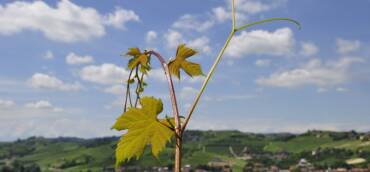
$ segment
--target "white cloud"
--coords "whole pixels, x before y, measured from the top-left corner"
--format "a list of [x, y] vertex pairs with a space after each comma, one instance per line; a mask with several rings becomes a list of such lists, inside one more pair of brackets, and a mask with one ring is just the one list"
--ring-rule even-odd
[[197, 83], [202, 83], [205, 79], [206, 77], [201, 76], [197, 76], [193, 77], [192, 77], [187, 76], [183, 77], [183, 80], [187, 82], [192, 84]]
[[211, 47], [209, 46], [209, 42], [210, 42], [208, 38], [204, 36], [197, 38], [193, 40], [191, 40], [188, 42], [188, 46], [196, 49], [201, 51], [201, 52], [209, 54], [211, 51]]
[[204, 53], [205, 53], [209, 54], [211, 51], [211, 47], [209, 46], [209, 42], [210, 42], [208, 37], [204, 36], [199, 37], [194, 39], [185, 40], [183, 37], [183, 35], [179, 32], [175, 30], [170, 29], [164, 36], [166, 43], [167, 47], [170, 48], [177, 48], [178, 45], [182, 43], [186, 43], [188, 46], [196, 49]]
[[206, 96], [205, 99], [207, 101], [226, 102], [234, 101], [249, 100], [257, 97], [255, 96], [257, 95], [247, 95], [239, 94], [237, 95], [229, 95], [213, 96]]
[[[202, 32], [207, 30], [214, 26], [217, 22], [220, 23], [224, 22], [227, 20], [231, 19], [231, 1], [225, 0], [226, 6], [228, 7], [217, 7], [212, 9], [212, 11], [201, 15], [186, 14], [182, 16], [176, 21], [173, 23], [172, 28], [184, 30], [192, 30]], [[263, 3], [259, 1], [251, 0], [237, 0], [236, 3], [236, 12], [235, 10], [237, 20], [237, 24], [244, 24], [252, 14], [253, 15], [263, 12], [268, 11], [280, 6], [286, 2], [286, 0], [276, 0]]]
[[188, 30], [194, 30], [200, 32], [206, 31], [214, 25], [214, 21], [210, 20], [206, 20], [202, 21], [197, 16], [189, 14], [184, 14], [186, 15], [181, 16], [178, 20], [173, 23], [172, 27], [177, 29]]
[[128, 78], [129, 72], [125, 69], [121, 67], [117, 66], [113, 64], [106, 63], [99, 66], [96, 65], [92, 65], [84, 67], [79, 73], [80, 76], [83, 80], [101, 84], [119, 84], [124, 83], [124, 80]]
[[94, 61], [93, 57], [89, 56], [80, 56], [72, 52], [70, 53], [66, 56], [66, 63], [71, 65], [75, 65], [88, 64], [94, 62]]
[[328, 91], [328, 89], [326, 88], [318, 88], [317, 91], [319, 93], [323, 93]]
[[[0, 108], [0, 141], [9, 140], [15, 140], [19, 138], [25, 138], [33, 136], [56, 137], [65, 137], [67, 136], [88, 138], [118, 135], [119, 132], [111, 130], [112, 121], [115, 121], [116, 116], [113, 116], [109, 114], [104, 114], [96, 115], [96, 110], [91, 108], [85, 109], [79, 107], [65, 108], [58, 106], [47, 100], [37, 100], [24, 103], [23, 105], [12, 108]], [[93, 128], [90, 124], [96, 124]]]
[[126, 89], [124, 85], [115, 85], [108, 87], [104, 89], [104, 92], [113, 94], [118, 95], [123, 95], [125, 93]]
[[235, 36], [231, 42], [225, 53], [227, 55], [234, 58], [240, 58], [252, 54], [259, 54], [279, 56], [288, 55], [293, 52], [294, 44], [294, 40], [292, 31], [288, 28], [282, 28], [272, 32], [262, 30], [258, 30], [247, 32], [242, 30], [241, 34]]
[[258, 67], [266, 67], [270, 66], [271, 62], [270, 60], [266, 59], [258, 59], [257, 61], [256, 59], [255, 65]]
[[350, 90], [346, 88], [340, 87], [339, 87], [335, 90], [338, 92], [349, 92]]
[[48, 101], [44, 100], [41, 100], [39, 101], [26, 103], [25, 106], [27, 108], [42, 110], [46, 110], [56, 112], [62, 112], [63, 110], [62, 108], [56, 107], [53, 105]]
[[49, 60], [54, 59], [54, 55], [52, 51], [48, 50], [49, 51], [46, 51], [43, 57], [44, 59]]
[[341, 84], [347, 82], [350, 78], [349, 69], [353, 63], [360, 62], [364, 61], [360, 58], [354, 57], [346, 57], [340, 59], [337, 61], [328, 62], [324, 64], [318, 59], [312, 59], [306, 64], [301, 67], [294, 69], [280, 72], [272, 73], [269, 77], [265, 78], [259, 78], [256, 82], [261, 85], [281, 87], [298, 87], [306, 85], [314, 85], [323, 88], [329, 87]]
[[241, 0], [235, 2], [236, 9], [239, 11], [242, 11], [246, 13], [253, 14], [254, 14], [262, 12], [267, 11], [272, 7], [268, 4], [265, 4], [259, 1]]
[[198, 92], [198, 90], [192, 87], [183, 87], [180, 92], [180, 97], [182, 100], [186, 100], [185, 101], [194, 99], [196, 95]]
[[227, 59], [226, 64], [229, 66], [233, 66], [235, 64], [234, 61], [235, 60]]
[[342, 122], [330, 122], [319, 120], [321, 121], [312, 121], [277, 119], [267, 119], [255, 118], [245, 121], [241, 122], [237, 119], [227, 119], [213, 118], [208, 116], [202, 115], [204, 116], [194, 116], [194, 117], [189, 124], [189, 129], [212, 130], [230, 130], [237, 129], [241, 131], [248, 132], [264, 133], [279, 132], [302, 133], [311, 130], [320, 130], [341, 131], [345, 131], [354, 130], [359, 131], [366, 132], [370, 129], [369, 125], [365, 122], [350, 122], [346, 121]]
[[179, 44], [184, 42], [184, 39], [181, 33], [177, 31], [173, 30], [170, 30], [166, 33], [165, 33], [164, 37], [167, 44], [167, 47], [170, 48], [177, 48], [177, 47]]
[[227, 21], [225, 20], [231, 19], [231, 12], [227, 11], [226, 10], [226, 9], [222, 7], [218, 7], [213, 9], [212, 8], [212, 12], [215, 17], [218, 20], [216, 21], [222, 22]]
[[[231, 20], [231, 0], [225, 0], [226, 7], [221, 6], [214, 8], [210, 11], [200, 15], [188, 14], [181, 16], [178, 20], [173, 23], [172, 28], [180, 30], [188, 30], [192, 31], [203, 32], [208, 30], [216, 24], [225, 22], [227, 20]], [[256, 0], [236, 0], [235, 3], [236, 9], [235, 13], [236, 15], [237, 25], [245, 24], [250, 16], [258, 14], [264, 12], [269, 11], [285, 4], [287, 0], [268, 0], [263, 2]]]
[[148, 78], [151, 79], [155, 80], [156, 81], [160, 81], [164, 82], [168, 80], [167, 79], [164, 72], [162, 68], [157, 68], [155, 69], [151, 69], [148, 74]]
[[82, 86], [78, 83], [77, 82], [72, 84], [70, 83], [66, 83], [56, 77], [41, 73], [35, 73], [28, 81], [31, 87], [41, 89], [51, 89], [65, 91], [77, 91], [82, 89]]
[[45, 36], [47, 38], [54, 41], [71, 43], [69, 42], [85, 41], [105, 35], [105, 25], [109, 25], [117, 27], [123, 28], [125, 23], [129, 21], [137, 21], [138, 16], [132, 11], [128, 11], [118, 8], [114, 14], [109, 14], [105, 16], [99, 13], [96, 9], [88, 7], [81, 7], [68, 0], [62, 0], [57, 3], [55, 8], [42, 1], [34, 1], [30, 2], [24, 1], [14, 1], [9, 3], [4, 6], [0, 5], [0, 34], [5, 35], [10, 35], [21, 32], [25, 30], [36, 31], [42, 32]]
[[[263, 1], [251, 0], [237, 0], [236, 2], [235, 0], [236, 16], [237, 24], [245, 24], [249, 17], [263, 12], [269, 11], [276, 8], [281, 6], [286, 3], [286, 0], [273, 0], [262, 2]], [[217, 7], [212, 10], [212, 13], [215, 18], [219, 22], [223, 22], [229, 19], [231, 19], [231, 7], [232, 5], [230, 0], [225, 0], [227, 7]]]
[[300, 54], [304, 56], [311, 56], [316, 54], [319, 50], [319, 49], [314, 43], [310, 42], [303, 42], [302, 41], [301, 46]]
[[336, 41], [337, 51], [338, 53], [343, 54], [349, 53], [355, 51], [359, 49], [361, 45], [360, 41], [356, 40], [352, 41], [351, 40], [347, 40], [339, 38]]
[[158, 33], [152, 30], [151, 30], [147, 32], [146, 37], [146, 42], [148, 43], [153, 42], [156, 38], [157, 40], [158, 35], [156, 34]]
[[[88, 138], [103, 137], [115, 135], [119, 135], [120, 133], [116, 131], [110, 129], [111, 124], [115, 119], [115, 117], [106, 117], [107, 115], [102, 115], [105, 117], [96, 117], [94, 116], [84, 117], [79, 114], [72, 117], [65, 115], [66, 112], [61, 113], [55, 112], [51, 110], [40, 110], [29, 108], [24, 108], [24, 111], [16, 111], [16, 113], [22, 113], [21, 120], [18, 118], [4, 119], [4, 115], [0, 116], [1, 120], [0, 121], [0, 140], [5, 141], [10, 141], [18, 139], [24, 139], [33, 136], [54, 137], [77, 137]], [[31, 115], [31, 118], [29, 113], [42, 114], [37, 116]], [[91, 127], [91, 124], [94, 124], [94, 127]]]
[[[154, 81], [167, 82], [167, 79], [163, 70], [161, 69], [163, 68], [157, 68], [155, 69], [151, 69], [148, 74], [148, 79], [150, 79]], [[185, 82], [191, 84], [200, 83], [204, 81], [205, 77], [201, 76], [190, 77], [186, 75], [182, 75], [181, 81], [179, 82]], [[178, 79], [174, 77], [172, 77], [172, 78], [174, 82], [178, 81]]]
[[[246, 0], [237, 0], [239, 1], [235, 1], [235, 6], [237, 11], [243, 12], [249, 14], [255, 14], [268, 11], [279, 6], [284, 3], [285, 3], [285, 1], [277, 0], [272, 0], [274, 1], [264, 3], [260, 1]], [[231, 6], [231, 1], [226, 1], [229, 5], [230, 8]]]
[[106, 19], [105, 24], [113, 26], [120, 29], [126, 29], [125, 24], [130, 21], [136, 21], [136, 22], [140, 21], [140, 19], [139, 17], [134, 11], [130, 10], [126, 10], [121, 8], [117, 8], [115, 12], [107, 15], [105, 18]]
[[10, 100], [4, 100], [0, 99], [0, 109], [3, 108], [9, 108], [15, 106], [15, 102]]

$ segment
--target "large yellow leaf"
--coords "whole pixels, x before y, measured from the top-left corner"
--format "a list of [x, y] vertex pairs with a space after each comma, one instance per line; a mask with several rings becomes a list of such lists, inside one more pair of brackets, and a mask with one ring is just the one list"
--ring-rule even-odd
[[174, 134], [174, 132], [171, 128], [173, 125], [173, 120], [161, 119], [157, 118], [158, 114], [162, 112], [163, 108], [162, 100], [151, 97], [143, 97], [140, 101], [142, 108], [131, 108], [126, 112], [119, 117], [116, 122], [112, 128], [119, 130], [127, 130], [127, 133], [122, 136], [117, 146], [116, 153], [116, 166], [135, 157], [138, 159], [143, 153], [146, 146], [151, 144], [152, 154], [156, 157], [158, 157], [159, 153], [164, 149], [166, 144], [171, 138]]
[[176, 56], [176, 57], [174, 60], [170, 61], [168, 65], [170, 73], [180, 79], [180, 69], [184, 70], [188, 75], [192, 77], [195, 76], [203, 75], [203, 73], [200, 65], [186, 60], [188, 58], [196, 54], [197, 52], [194, 50], [188, 47], [187, 48], [185, 44], [180, 44], [177, 49]]

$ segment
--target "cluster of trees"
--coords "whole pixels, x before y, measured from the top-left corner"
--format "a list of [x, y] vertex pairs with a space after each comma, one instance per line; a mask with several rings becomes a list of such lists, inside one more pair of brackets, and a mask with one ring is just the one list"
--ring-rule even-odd
[[0, 171], [3, 172], [41, 172], [41, 169], [37, 164], [33, 163], [26, 163], [26, 164], [22, 162], [18, 161], [13, 161], [12, 163], [8, 164], [6, 164], [0, 165]]
[[94, 159], [92, 156], [83, 154], [85, 155], [82, 155], [75, 158], [68, 159], [64, 158], [62, 159], [58, 162], [49, 166], [52, 168], [61, 169], [67, 169], [76, 166], [88, 164], [92, 163]]

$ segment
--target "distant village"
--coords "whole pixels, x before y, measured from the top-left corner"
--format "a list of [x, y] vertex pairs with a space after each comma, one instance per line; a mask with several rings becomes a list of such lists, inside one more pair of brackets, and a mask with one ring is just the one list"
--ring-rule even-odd
[[[302, 157], [296, 164], [291, 166], [287, 169], [282, 169], [275, 165], [267, 166], [261, 163], [248, 163], [242, 170], [242, 172], [370, 172], [370, 164], [367, 165], [367, 167], [359, 168], [330, 168], [324, 169], [316, 167], [311, 163]], [[189, 164], [186, 164], [182, 169], [183, 172], [240, 172], [238, 171], [233, 171], [231, 167], [233, 166], [232, 162], [228, 161], [224, 161], [220, 159], [215, 158], [215, 159], [211, 161], [206, 165], [198, 167], [193, 167]], [[147, 169], [142, 171], [151, 172], [173, 172], [167, 167], [152, 167], [152, 169]], [[351, 164], [365, 163], [367, 161], [363, 159], [355, 159], [346, 163]], [[128, 169], [122, 168], [122, 171], [139, 171], [140, 168], [136, 169], [132, 167]], [[274, 156], [280, 158], [285, 158], [288, 154], [282, 153], [284, 154], [278, 154]], [[244, 159], [248, 159], [252, 158], [251, 154], [240, 158]]]
[[[314, 164], [304, 157], [300, 157], [294, 162], [290, 162], [287, 167], [280, 167], [277, 165], [270, 162], [272, 161], [281, 162], [290, 158], [295, 155], [285, 151], [275, 153], [267, 152], [255, 152], [246, 146], [241, 151], [237, 152], [229, 145], [229, 154], [233, 156], [233, 158], [247, 162], [245, 165], [239, 172], [309, 172], [370, 172], [370, 162], [363, 158], [348, 159], [342, 164], [337, 164], [336, 167], [331, 167], [315, 166]], [[210, 161], [207, 164], [195, 167], [189, 164], [185, 164], [181, 171], [185, 172], [233, 172], [233, 167], [235, 164], [231, 161], [226, 161], [220, 158], [215, 157]], [[320, 148], [309, 152], [305, 155], [312, 158], [324, 155], [337, 154], [340, 156], [342, 150], [330, 149], [320, 149]], [[358, 139], [360, 141], [366, 144], [370, 144], [370, 134], [359, 135], [355, 133], [348, 133], [346, 137]], [[152, 167], [152, 169], [147, 169], [144, 171], [157, 172], [171, 172], [170, 167]], [[324, 132], [316, 131], [311, 132], [318, 138], [323, 137]], [[195, 137], [187, 138], [193, 141], [199, 141], [199, 137]], [[203, 147], [201, 151], [206, 151], [207, 147]], [[123, 169], [123, 171], [130, 171], [129, 169]]]

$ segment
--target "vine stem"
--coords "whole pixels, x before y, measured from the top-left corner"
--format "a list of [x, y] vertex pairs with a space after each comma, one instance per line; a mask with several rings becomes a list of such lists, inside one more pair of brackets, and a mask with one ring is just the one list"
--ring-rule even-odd
[[231, 40], [235, 34], [236, 33], [252, 26], [273, 21], [286, 21], [291, 22], [297, 25], [300, 30], [301, 26], [299, 22], [295, 20], [288, 18], [271, 18], [259, 21], [244, 25], [238, 28], [236, 26], [235, 5], [235, 4], [234, 0], [232, 0], [232, 30], [229, 35], [223, 47], [220, 51], [208, 74], [207, 75], [205, 80], [202, 85], [202, 86], [195, 99], [187, 115], [181, 128], [181, 131], [184, 132], [193, 113], [210, 79], [214, 72], [214, 71], [222, 58], [225, 51]]
[[183, 124], [181, 127], [181, 130], [184, 131], [200, 99], [206, 87], [216, 68], [222, 58], [225, 51], [231, 40], [237, 31], [236, 26], [235, 4], [235, 0], [232, 0], [232, 29], [227, 39], [219, 53], [216, 59], [207, 75], [205, 80], [202, 85], [202, 86], [195, 99], [189, 111], [188, 115], [187, 115]]
[[163, 69], [164, 69], [166, 78], [169, 85], [171, 102], [175, 121], [175, 130], [177, 130], [181, 129], [181, 123], [180, 118], [177, 101], [175, 91], [171, 74], [170, 74], [168, 66], [166, 62], [162, 56], [158, 53], [152, 50], [148, 52], [154, 55], [159, 60], [161, 64]]
[[126, 112], [127, 108], [127, 104], [129, 98], [130, 100], [129, 99], [131, 107], [132, 105], [130, 93], [130, 85], [129, 81], [130, 81], [133, 70], [131, 70], [129, 74], [129, 77], [126, 84], [127, 84], [126, 87], [126, 94], [124, 104], [124, 112]]
[[226, 49], [235, 33], [235, 30], [232, 30], [229, 35], [223, 47], [219, 53], [215, 61], [205, 79], [199, 92], [196, 97], [184, 122], [181, 129], [183, 131], [185, 130], [188, 123], [200, 99], [200, 98], [206, 87], [217, 66], [222, 58], [223, 55]]
[[291, 22], [297, 25], [299, 30], [301, 27], [300, 23], [298, 21], [288, 18], [270, 18], [268, 19], [262, 20], [254, 22], [253, 22], [249, 24], [244, 25], [236, 29], [236, 31], [239, 31], [255, 25], [259, 25], [260, 24], [269, 22], [274, 21], [286, 21]]
[[176, 96], [172, 78], [167, 64], [163, 57], [158, 53], [152, 50], [153, 51], [149, 51], [150, 54], [152, 54], [157, 57], [161, 64], [163, 69], [164, 69], [166, 78], [169, 85], [171, 102], [172, 104], [173, 114], [175, 121], [175, 134], [176, 138], [175, 157], [175, 164], [174, 171], [177, 172], [181, 172], [181, 168], [182, 148], [182, 130], [180, 118]]

